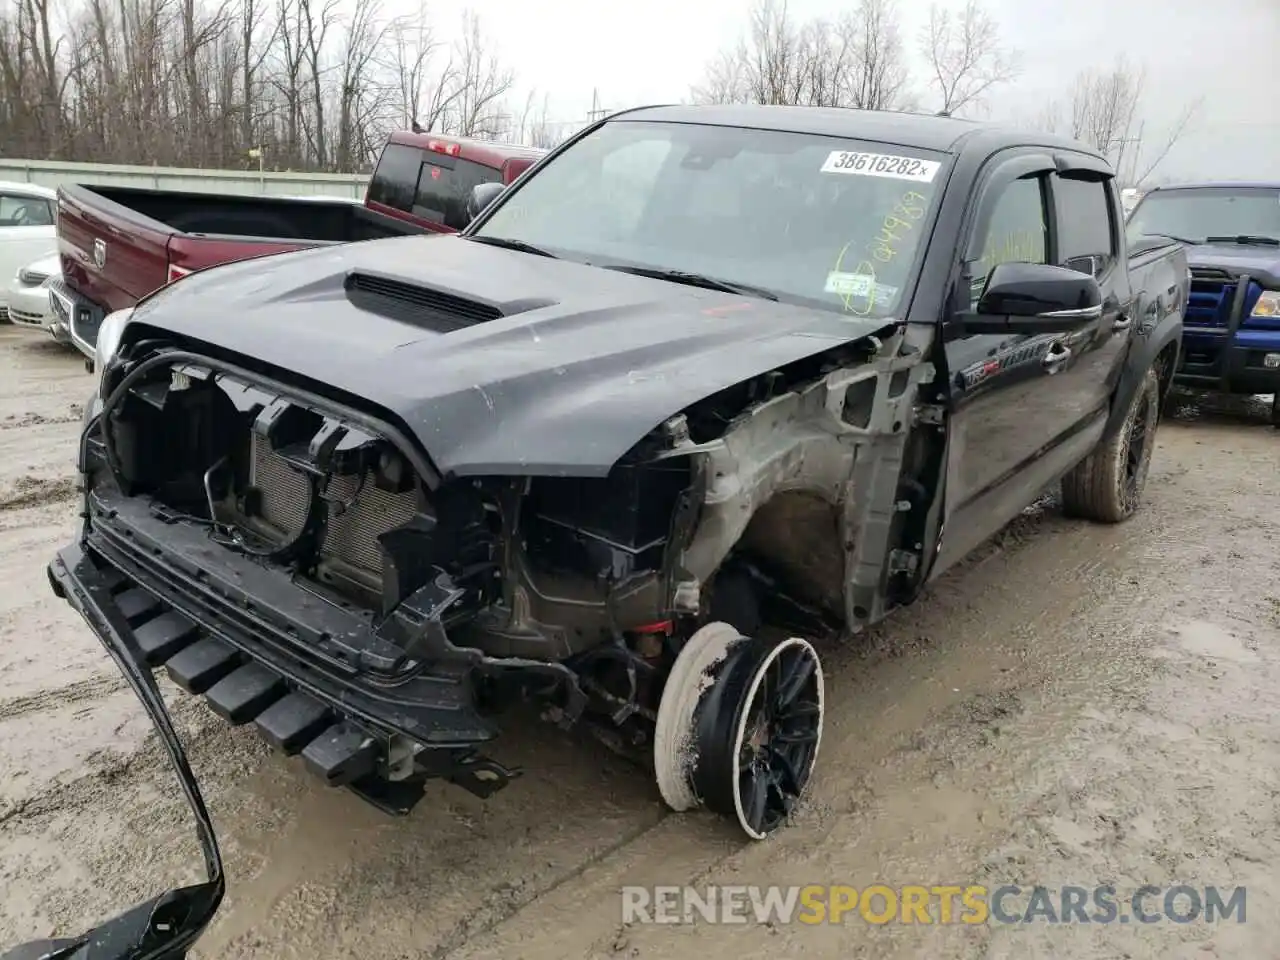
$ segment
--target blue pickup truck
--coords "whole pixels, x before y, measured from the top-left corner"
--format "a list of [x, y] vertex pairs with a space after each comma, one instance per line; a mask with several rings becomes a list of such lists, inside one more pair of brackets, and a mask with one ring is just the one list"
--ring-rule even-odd
[[1140, 200], [1127, 219], [1130, 244], [1142, 237], [1170, 237], [1186, 244], [1192, 280], [1185, 316], [1183, 348], [1174, 382], [1234, 394], [1272, 394], [1271, 423], [1280, 428], [1280, 182], [1192, 183], [1153, 189]]

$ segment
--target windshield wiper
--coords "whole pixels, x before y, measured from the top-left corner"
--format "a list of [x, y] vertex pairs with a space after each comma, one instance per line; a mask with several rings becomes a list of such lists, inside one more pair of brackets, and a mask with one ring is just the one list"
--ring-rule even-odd
[[1191, 239], [1168, 233], [1158, 232], [1142, 233], [1143, 236], [1159, 237], [1174, 240], [1189, 245], [1200, 245], [1206, 241], [1201, 240]]
[[1245, 235], [1237, 235], [1233, 236], [1210, 236], [1206, 238], [1206, 243], [1221, 242], [1248, 245], [1280, 246], [1280, 239], [1267, 236]]
[[556, 255], [534, 245], [517, 239], [495, 236], [470, 236], [465, 238], [471, 241], [545, 257], [556, 259]]
[[775, 302], [779, 299], [777, 295], [765, 289], [690, 272], [621, 264], [602, 264], [603, 268], [640, 276], [663, 280], [728, 293], [759, 298]]

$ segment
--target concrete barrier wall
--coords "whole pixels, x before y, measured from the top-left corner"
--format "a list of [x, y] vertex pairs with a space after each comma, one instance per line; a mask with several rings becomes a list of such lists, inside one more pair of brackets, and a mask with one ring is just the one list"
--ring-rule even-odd
[[363, 197], [369, 177], [365, 175], [306, 173], [284, 173], [147, 166], [77, 163], [0, 158], [0, 180], [30, 182], [51, 187], [75, 183], [245, 195]]

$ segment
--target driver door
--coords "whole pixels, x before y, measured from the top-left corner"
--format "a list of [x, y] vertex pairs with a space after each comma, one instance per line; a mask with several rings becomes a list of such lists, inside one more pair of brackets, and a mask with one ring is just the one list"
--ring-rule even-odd
[[998, 531], [1077, 461], [1097, 439], [1096, 432], [1080, 431], [1080, 377], [1089, 375], [1079, 364], [1081, 331], [1029, 334], [965, 334], [954, 321], [958, 314], [975, 309], [992, 268], [1005, 262], [1057, 263], [1058, 232], [1055, 224], [1053, 178], [1056, 164], [1047, 154], [1023, 150], [996, 164], [979, 186], [956, 274], [958, 280], [943, 327], [950, 418], [944, 524], [935, 573], [942, 571]]

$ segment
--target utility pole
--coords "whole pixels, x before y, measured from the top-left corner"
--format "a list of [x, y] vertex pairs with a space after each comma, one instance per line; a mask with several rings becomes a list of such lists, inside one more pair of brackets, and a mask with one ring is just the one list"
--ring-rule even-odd
[[587, 121], [588, 125], [596, 121], [608, 113], [608, 110], [600, 107], [599, 105], [598, 88], [593, 88], [592, 109], [589, 111]]
[[1138, 148], [1143, 141], [1143, 133], [1145, 125], [1145, 120], [1140, 125], [1136, 136], [1113, 138], [1106, 143], [1105, 148], [1109, 153], [1114, 147], [1118, 147], [1115, 163], [1116, 172], [1121, 181], [1132, 179], [1132, 175], [1136, 170], [1137, 155], [1132, 156], [1128, 178], [1124, 166], [1127, 150], [1130, 144]]

